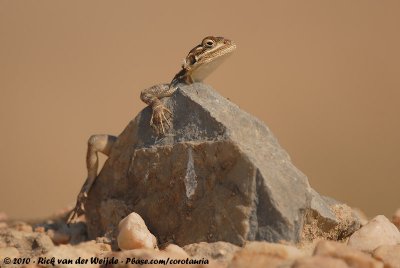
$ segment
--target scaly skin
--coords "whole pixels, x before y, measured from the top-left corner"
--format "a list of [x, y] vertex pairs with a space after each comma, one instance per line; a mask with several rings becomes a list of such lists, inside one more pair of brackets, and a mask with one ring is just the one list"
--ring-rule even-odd
[[[202, 81], [211, 73], [236, 49], [236, 45], [231, 41], [222, 37], [218, 37], [208, 36], [202, 40], [202, 42], [191, 50], [186, 57], [182, 65], [182, 69], [177, 73], [169, 84], [159, 84], [146, 89], [141, 92], [140, 99], [152, 108], [152, 114], [149, 126], [153, 127], [158, 134], [164, 135], [167, 127], [171, 126], [170, 120], [173, 115], [171, 111], [165, 107], [161, 100], [162, 98], [171, 96], [177, 89], [179, 83], [189, 84]], [[75, 207], [70, 214], [67, 221], [68, 224], [74, 222], [77, 218], [85, 213], [84, 205], [91, 187], [97, 176], [98, 164], [98, 153], [101, 152], [108, 157], [117, 138], [111, 135], [102, 134], [104, 135], [94, 135], [89, 138], [86, 161], [87, 165], [88, 176], [77, 198], [77, 202]]]

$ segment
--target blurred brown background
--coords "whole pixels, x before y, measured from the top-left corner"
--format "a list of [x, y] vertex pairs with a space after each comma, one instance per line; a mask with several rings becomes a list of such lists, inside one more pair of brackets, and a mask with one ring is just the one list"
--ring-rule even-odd
[[52, 1], [24, 1], [0, 0], [0, 148], [0, 210], [16, 218], [42, 217], [73, 203], [86, 175], [85, 165], [86, 141], [91, 134], [100, 133], [119, 134], [133, 117], [145, 106], [139, 99], [140, 90], [160, 82], [168, 82], [179, 69], [183, 58], [191, 48], [207, 35], [221, 35], [236, 40], [238, 51], [206, 81], [224, 96], [267, 123], [297, 165], [309, 178], [311, 184], [317, 191], [361, 208], [370, 215], [383, 214], [390, 216], [400, 204], [400, 33], [399, 1], [178, 1]]

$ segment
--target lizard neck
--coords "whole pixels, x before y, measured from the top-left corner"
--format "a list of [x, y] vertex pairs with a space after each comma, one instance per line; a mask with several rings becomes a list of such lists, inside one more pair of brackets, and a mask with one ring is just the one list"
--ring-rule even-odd
[[190, 84], [194, 82], [193, 81], [191, 77], [186, 69], [183, 68], [175, 75], [170, 84], [170, 87], [175, 87], [180, 83]]

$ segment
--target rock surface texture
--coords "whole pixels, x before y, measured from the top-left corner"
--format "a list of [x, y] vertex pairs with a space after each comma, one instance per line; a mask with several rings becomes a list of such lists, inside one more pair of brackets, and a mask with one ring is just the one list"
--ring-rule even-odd
[[242, 246], [246, 240], [264, 240], [272, 242], [283, 240], [297, 242], [301, 239], [304, 225], [311, 222], [325, 234], [333, 230], [340, 236], [347, 236], [360, 226], [358, 220], [351, 215], [344, 220], [331, 207], [340, 205], [336, 201], [321, 196], [310, 187], [307, 177], [293, 165], [287, 153], [281, 147], [266, 125], [217, 93], [210, 87], [200, 83], [190, 85], [181, 85], [173, 96], [164, 100], [165, 105], [173, 112], [172, 126], [164, 137], [158, 137], [150, 126], [151, 109], [147, 107], [129, 124], [119, 137], [108, 159], [90, 191], [86, 206], [87, 212], [86, 216], [89, 236], [93, 238], [110, 234], [115, 237], [117, 227], [120, 220], [132, 212], [136, 212], [143, 218], [151, 232], [156, 236], [160, 243], [172, 242], [180, 246], [203, 241], [225, 241]]

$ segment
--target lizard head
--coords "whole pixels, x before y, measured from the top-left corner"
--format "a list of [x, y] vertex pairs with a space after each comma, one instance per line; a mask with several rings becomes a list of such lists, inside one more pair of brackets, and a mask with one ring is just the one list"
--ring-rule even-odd
[[192, 49], [184, 60], [182, 67], [182, 71], [185, 73], [185, 77], [188, 82], [194, 82], [201, 81], [204, 79], [220, 65], [236, 48], [235, 43], [228, 39], [221, 37], [208, 36], [203, 39], [201, 43]]

